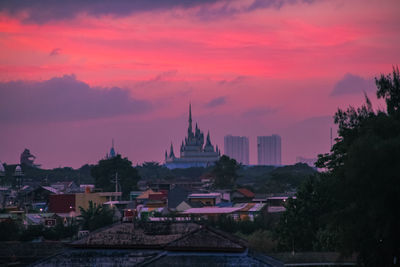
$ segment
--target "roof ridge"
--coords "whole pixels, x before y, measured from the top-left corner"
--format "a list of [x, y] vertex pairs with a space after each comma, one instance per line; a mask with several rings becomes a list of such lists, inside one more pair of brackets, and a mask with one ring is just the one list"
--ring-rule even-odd
[[206, 225], [200, 225], [200, 227], [168, 243], [164, 246], [164, 249], [168, 249], [168, 247], [172, 244], [180, 241], [200, 231], [207, 230], [221, 237], [226, 239], [235, 244], [238, 245], [244, 249], [248, 248], [247, 247], [247, 241], [241, 238], [225, 232], [217, 229], [213, 227]]

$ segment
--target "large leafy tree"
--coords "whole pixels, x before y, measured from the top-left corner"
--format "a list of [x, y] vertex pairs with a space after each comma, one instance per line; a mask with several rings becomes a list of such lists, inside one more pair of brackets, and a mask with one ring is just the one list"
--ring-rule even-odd
[[115, 183], [114, 183], [116, 175], [118, 174], [118, 183], [121, 187], [123, 198], [128, 198], [130, 191], [137, 189], [137, 182], [139, 181], [140, 177], [136, 169], [132, 166], [132, 162], [126, 158], [122, 158], [118, 155], [110, 159], [100, 160], [98, 164], [94, 166], [91, 170], [91, 176], [95, 179], [95, 183], [96, 187], [101, 188], [106, 191], [115, 191]]
[[329, 219], [321, 215], [325, 213], [332, 207], [334, 199], [330, 196], [329, 185], [326, 180], [322, 184], [321, 180], [328, 178], [312, 175], [299, 187], [295, 198], [291, 198], [286, 201], [286, 212], [281, 216], [279, 224], [275, 229], [275, 233], [281, 250], [291, 251], [329, 250], [334, 249], [334, 241], [329, 235], [329, 239], [325, 236], [325, 232], [321, 232], [322, 228], [329, 223]]
[[211, 173], [214, 178], [214, 186], [215, 188], [224, 189], [230, 189], [235, 187], [235, 183], [238, 176], [237, 171], [239, 170], [240, 166], [236, 161], [235, 159], [232, 159], [225, 155], [223, 155], [216, 163], [214, 167], [211, 172]]
[[[285, 245], [285, 240], [282, 234], [295, 236], [295, 230], [304, 229], [308, 231], [309, 241], [301, 241], [300, 248], [308, 251], [312, 243], [313, 248], [334, 248], [348, 254], [355, 253], [359, 254], [359, 263], [364, 266], [390, 266], [400, 261], [400, 215], [398, 205], [400, 201], [400, 122], [400, 81], [398, 68], [394, 68], [392, 75], [383, 75], [376, 80], [377, 88], [377, 97], [386, 100], [387, 110], [374, 111], [368, 98], [363, 106], [359, 108], [350, 107], [346, 110], [338, 110], [334, 118], [339, 127], [337, 140], [330, 153], [324, 155], [320, 155], [317, 166], [328, 171], [308, 189], [300, 189], [297, 195], [297, 199], [290, 202], [283, 218], [292, 224], [298, 225], [292, 229], [283, 227], [285, 222], [281, 221], [280, 227], [284, 229], [278, 236]], [[313, 198], [318, 195], [319, 201]], [[302, 220], [304, 216], [309, 219]]]
[[391, 266], [395, 260], [399, 263], [400, 251], [400, 217], [398, 206], [400, 202], [400, 147], [400, 81], [398, 68], [394, 68], [392, 75], [382, 75], [376, 81], [377, 89], [377, 97], [384, 99], [387, 105], [386, 111], [374, 112], [367, 97], [365, 105], [357, 109], [350, 107], [345, 111], [339, 110], [335, 116], [335, 121], [339, 126], [339, 138], [329, 155], [321, 156], [318, 163], [320, 167], [325, 167], [334, 178], [336, 183], [331, 189], [338, 200], [337, 205], [333, 210], [331, 224], [335, 226], [339, 248], [348, 253], [354, 252], [359, 253], [360, 263], [367, 266]]

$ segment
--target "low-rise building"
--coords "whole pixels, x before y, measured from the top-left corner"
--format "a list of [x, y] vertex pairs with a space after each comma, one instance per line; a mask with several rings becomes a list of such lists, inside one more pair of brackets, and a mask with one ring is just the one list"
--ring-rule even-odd
[[255, 196], [255, 194], [249, 190], [245, 188], [239, 188], [232, 193], [231, 196], [232, 201], [236, 203], [244, 203], [251, 202], [252, 200]]
[[187, 205], [186, 201], [187, 201], [188, 193], [189, 192], [185, 189], [179, 186], [177, 186], [175, 187], [169, 191], [168, 196], [168, 209], [172, 211], [178, 210], [177, 209], [177, 207], [183, 202], [185, 202]]
[[71, 181], [65, 181], [61, 182], [58, 182], [50, 185], [51, 187], [56, 189], [60, 192], [67, 193], [73, 193], [78, 192], [80, 191], [80, 187], [75, 184], [75, 182]]
[[197, 208], [192, 208], [184, 210], [181, 214], [185, 216], [195, 216], [213, 220], [218, 218], [218, 216], [223, 215], [231, 216], [234, 220], [243, 220], [247, 219], [253, 221], [256, 216], [261, 215], [266, 213], [267, 204], [261, 203], [240, 203], [233, 206], [229, 207], [210, 206]]
[[214, 206], [221, 202], [221, 193], [193, 193], [188, 196], [188, 199], [190, 203], [199, 202], [206, 206]]
[[135, 198], [138, 205], [139, 204], [145, 204], [149, 201], [149, 197], [150, 195], [163, 194], [162, 192], [156, 192], [151, 189], [148, 189], [140, 194], [140, 195]]
[[56, 225], [56, 221], [58, 216], [54, 213], [27, 213], [29, 214], [25, 214], [25, 220], [24, 222], [27, 226], [32, 225], [43, 225], [47, 227], [52, 227]]
[[80, 215], [80, 207], [86, 210], [89, 206], [90, 201], [97, 205], [101, 205], [109, 201], [114, 200], [123, 194], [120, 192], [96, 192], [94, 193], [87, 193], [65, 194], [54, 194], [49, 196], [49, 211], [59, 214], [69, 214], [72, 216], [76, 216]]

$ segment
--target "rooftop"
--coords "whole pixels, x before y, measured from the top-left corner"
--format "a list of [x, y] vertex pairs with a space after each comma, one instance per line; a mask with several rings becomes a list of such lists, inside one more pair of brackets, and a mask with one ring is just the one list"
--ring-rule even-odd
[[237, 189], [237, 191], [246, 197], [251, 198], [252, 198], [256, 195], [254, 193], [249, 190], [245, 188], [241, 188]]
[[191, 194], [187, 197], [190, 198], [214, 198], [221, 197], [221, 194], [219, 193], [193, 193], [195, 194]]

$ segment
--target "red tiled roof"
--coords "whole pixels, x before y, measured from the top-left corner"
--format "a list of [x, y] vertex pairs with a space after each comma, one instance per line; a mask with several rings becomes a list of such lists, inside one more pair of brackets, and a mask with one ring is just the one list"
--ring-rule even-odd
[[246, 197], [251, 198], [252, 198], [256, 195], [254, 193], [249, 190], [245, 188], [241, 188], [237, 189], [237, 191]]
[[167, 196], [165, 195], [167, 194], [160, 193], [156, 192], [158, 193], [150, 194], [149, 195], [148, 199], [151, 200], [165, 200]]
[[145, 191], [135, 199], [141, 200], [145, 199], [149, 199], [149, 195], [152, 194], [163, 194], [160, 192], [154, 192], [153, 190], [149, 189]]

